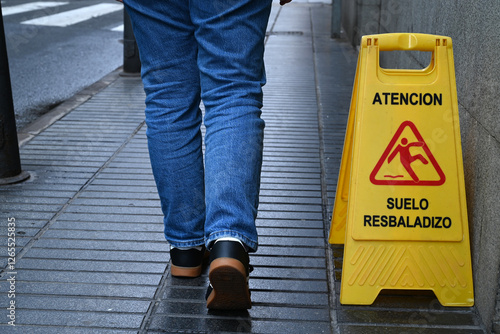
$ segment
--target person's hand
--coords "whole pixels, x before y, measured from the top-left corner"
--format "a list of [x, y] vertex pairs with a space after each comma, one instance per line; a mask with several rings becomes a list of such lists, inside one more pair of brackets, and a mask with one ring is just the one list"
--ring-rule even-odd
[[293, 0], [280, 0], [280, 5], [284, 5], [292, 1]]

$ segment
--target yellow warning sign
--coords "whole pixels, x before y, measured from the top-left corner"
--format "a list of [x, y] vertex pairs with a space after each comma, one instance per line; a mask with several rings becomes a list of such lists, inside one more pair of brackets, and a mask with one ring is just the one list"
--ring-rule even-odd
[[[473, 290], [459, 123], [451, 38], [442, 36], [415, 34], [384, 34], [363, 36], [355, 80], [330, 233], [330, 243], [345, 243], [340, 302], [346, 304], [371, 304], [382, 289], [402, 289], [433, 290], [441, 303], [448, 306], [469, 306], [473, 304]], [[432, 52], [432, 61], [426, 68], [419, 70], [387, 69], [379, 67], [379, 51], [411, 50]]]

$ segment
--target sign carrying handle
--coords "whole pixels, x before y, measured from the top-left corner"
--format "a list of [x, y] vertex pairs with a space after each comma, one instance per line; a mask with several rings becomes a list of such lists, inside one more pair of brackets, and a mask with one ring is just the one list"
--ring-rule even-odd
[[374, 45], [378, 45], [380, 51], [422, 51], [433, 52], [436, 46], [447, 46], [448, 42], [451, 42], [448, 37], [432, 35], [411, 33], [393, 33], [389, 34], [385, 34], [368, 36], [373, 38]]
[[391, 34], [368, 35], [362, 37], [362, 47], [370, 49], [374, 48], [380, 51], [415, 51], [432, 52], [432, 56], [430, 64], [426, 68], [418, 70], [408, 69], [391, 69], [381, 68], [379, 64], [379, 52], [368, 52], [367, 56], [367, 60], [369, 64], [368, 68], [376, 72], [376, 77], [382, 82], [390, 82], [394, 83], [398, 80], [397, 77], [406, 76], [412, 76], [415, 84], [427, 84], [432, 82], [437, 78], [436, 68], [446, 68], [448, 61], [445, 50], [452, 48], [451, 38], [444, 36], [410, 33], [389, 33]]

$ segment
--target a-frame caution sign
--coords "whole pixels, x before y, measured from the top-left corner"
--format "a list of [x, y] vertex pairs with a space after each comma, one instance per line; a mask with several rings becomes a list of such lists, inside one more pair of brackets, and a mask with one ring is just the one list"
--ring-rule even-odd
[[[444, 306], [469, 306], [473, 304], [473, 288], [466, 204], [452, 45], [450, 37], [418, 34], [383, 34], [363, 37], [358, 62], [330, 232], [330, 243], [345, 243], [340, 302], [344, 304], [371, 304], [382, 289], [432, 290]], [[379, 51], [411, 50], [432, 52], [432, 61], [426, 68], [419, 70], [387, 69], [379, 67]]]

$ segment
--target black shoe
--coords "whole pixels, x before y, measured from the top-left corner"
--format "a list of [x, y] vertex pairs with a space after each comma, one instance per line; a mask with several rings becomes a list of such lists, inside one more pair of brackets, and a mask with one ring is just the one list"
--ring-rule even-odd
[[250, 293], [248, 285], [248, 279], [250, 268], [248, 255], [242, 244], [236, 241], [221, 241], [215, 243], [210, 252], [210, 268], [209, 273], [210, 285], [208, 288], [206, 296], [207, 304], [207, 308], [211, 309], [232, 310], [251, 309], [251, 304]]
[[171, 262], [171, 275], [177, 277], [187, 277], [192, 278], [197, 277], [201, 275], [203, 262], [205, 255], [206, 250], [204, 245], [200, 251], [194, 248], [186, 250], [182, 250], [177, 248], [171, 248], [170, 252]]

